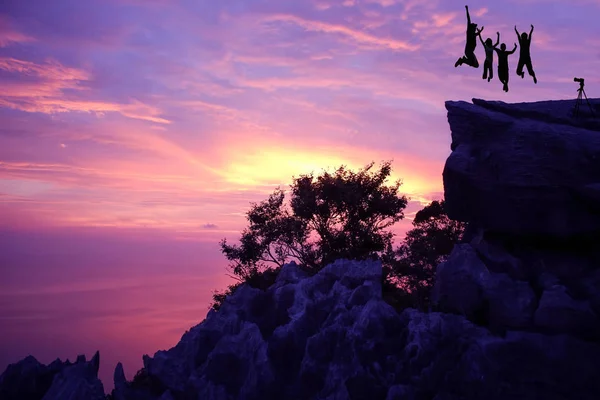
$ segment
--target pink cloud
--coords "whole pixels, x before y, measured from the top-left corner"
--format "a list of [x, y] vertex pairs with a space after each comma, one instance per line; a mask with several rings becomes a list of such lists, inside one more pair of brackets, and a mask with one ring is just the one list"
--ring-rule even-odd
[[161, 111], [155, 107], [133, 99], [127, 104], [114, 103], [84, 99], [69, 99], [62, 95], [65, 90], [87, 91], [80, 82], [89, 80], [92, 76], [86, 71], [75, 68], [67, 67], [55, 60], [49, 60], [43, 64], [39, 64], [13, 58], [0, 58], [0, 69], [15, 74], [20, 77], [27, 76], [33, 76], [39, 79], [38, 83], [23, 82], [18, 80], [1, 83], [0, 106], [31, 112], [38, 112], [50, 114], [66, 112], [92, 112], [97, 113], [116, 112], [128, 117], [163, 124], [169, 124], [168, 120], [160, 117]]
[[390, 38], [386, 38], [355, 30], [342, 25], [333, 24], [317, 21], [304, 19], [291, 15], [278, 14], [280, 15], [270, 15], [264, 18], [264, 21], [275, 21], [292, 23], [300, 26], [308, 30], [332, 34], [339, 34], [349, 38], [354, 41], [359, 43], [377, 48], [387, 48], [393, 50], [415, 51], [420, 47], [406, 41]]

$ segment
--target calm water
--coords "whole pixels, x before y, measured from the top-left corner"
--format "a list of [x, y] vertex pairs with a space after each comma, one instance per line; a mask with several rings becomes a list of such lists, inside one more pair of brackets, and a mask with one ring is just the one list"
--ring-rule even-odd
[[114, 231], [101, 230], [97, 231], [70, 231], [33, 233], [1, 232], [0, 240], [0, 370], [30, 354], [45, 364], [57, 358], [74, 360], [77, 354], [85, 354], [88, 360], [96, 350], [100, 351], [101, 362], [99, 375], [107, 392], [113, 388], [113, 372], [118, 361], [123, 362], [126, 375], [130, 380], [142, 364], [142, 355], [174, 346], [185, 331], [205, 318], [213, 290], [222, 288], [231, 280], [224, 275], [226, 261], [219, 251], [216, 237], [203, 242], [171, 239], [168, 234], [146, 233], [139, 235]]

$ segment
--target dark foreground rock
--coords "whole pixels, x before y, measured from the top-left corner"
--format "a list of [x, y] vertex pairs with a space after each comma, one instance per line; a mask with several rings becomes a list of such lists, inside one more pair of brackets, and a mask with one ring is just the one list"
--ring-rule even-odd
[[40, 363], [33, 357], [29, 356], [17, 363], [9, 365], [4, 373], [0, 377], [0, 399], [7, 400], [105, 400], [104, 388], [97, 376], [99, 367], [99, 355], [97, 351], [93, 358], [87, 363], [85, 356], [79, 355], [75, 364], [68, 361], [63, 362], [58, 359], [47, 366]]
[[[264, 292], [244, 286], [228, 299], [219, 312], [211, 312], [205, 321], [185, 334], [177, 346], [144, 359], [144, 372], [150, 378], [148, 386], [134, 390], [124, 383], [119, 366], [119, 378], [115, 380], [115, 399], [158, 398], [162, 395], [175, 399], [498, 399], [595, 399], [600, 391], [599, 345], [567, 334], [558, 335], [512, 330], [506, 330], [499, 334], [472, 322], [463, 316], [436, 312], [423, 313], [410, 309], [399, 314], [381, 299], [381, 265], [376, 262], [354, 262], [338, 261], [314, 276], [306, 278], [293, 263], [284, 267], [275, 285]], [[497, 306], [506, 320], [514, 319], [518, 328], [531, 318], [538, 304], [532, 291], [517, 288], [511, 293], [523, 293], [524, 305], [520, 305], [520, 297]]]

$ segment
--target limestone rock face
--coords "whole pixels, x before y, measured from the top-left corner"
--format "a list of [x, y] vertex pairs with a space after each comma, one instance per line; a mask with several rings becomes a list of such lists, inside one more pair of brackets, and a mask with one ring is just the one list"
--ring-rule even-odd
[[[568, 111], [573, 105], [573, 101], [560, 101], [519, 104], [510, 104], [473, 99], [473, 103], [448, 101], [446, 105], [452, 136], [452, 153], [446, 163], [443, 173], [446, 206], [449, 218], [472, 223], [487, 230], [515, 235], [544, 235], [560, 238], [598, 233], [600, 228], [600, 119], [577, 119], [568, 117]], [[597, 100], [591, 100], [594, 105], [600, 104]]]
[[105, 395], [103, 385], [97, 376], [99, 367], [99, 353], [97, 352], [88, 363], [84, 355], [78, 356], [75, 363], [57, 360], [47, 366], [40, 363], [32, 356], [27, 357], [15, 364], [10, 365], [0, 377], [0, 399], [7, 400], [105, 400]]
[[99, 352], [96, 352], [92, 359], [87, 363], [83, 354], [77, 358], [77, 362], [73, 365], [65, 368], [54, 377], [52, 384], [48, 391], [41, 400], [81, 400], [85, 399], [94, 400], [105, 400], [105, 395], [102, 383], [98, 378], [99, 362]]
[[[600, 371], [595, 359], [600, 356], [600, 345], [566, 333], [560, 336], [535, 332], [534, 314], [540, 310], [536, 293], [527, 281], [516, 281], [501, 272], [491, 272], [479, 258], [471, 243], [458, 246], [447, 263], [440, 265], [438, 294], [446, 290], [451, 296], [439, 308], [452, 307], [452, 313], [423, 313], [410, 308], [399, 314], [381, 298], [381, 265], [377, 262], [353, 262], [340, 260], [312, 276], [306, 276], [292, 264], [286, 265], [276, 283], [265, 291], [243, 286], [226, 300], [219, 311], [210, 313], [206, 320], [186, 333], [176, 347], [144, 359], [148, 381], [154, 382], [154, 399], [167, 395], [177, 399], [441, 399], [573, 398], [594, 399], [600, 389], [600, 381], [594, 378]], [[478, 312], [485, 316], [484, 320], [477, 322]], [[152, 392], [148, 384], [146, 396]], [[459, 297], [456, 288], [463, 292]]]

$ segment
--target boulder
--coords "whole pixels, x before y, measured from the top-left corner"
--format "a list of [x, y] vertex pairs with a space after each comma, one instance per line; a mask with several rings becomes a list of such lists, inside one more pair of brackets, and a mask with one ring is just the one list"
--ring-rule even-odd
[[544, 235], [561, 239], [580, 236], [597, 235], [600, 231], [600, 214], [593, 200], [598, 195], [597, 186], [600, 181], [600, 123], [584, 124], [567, 116], [568, 112], [564, 111], [564, 118], [552, 119], [553, 115], [559, 114], [555, 109], [568, 110], [572, 102], [556, 102], [550, 106], [547, 102], [527, 104], [528, 110], [524, 113], [522, 104], [492, 103], [473, 99], [474, 103], [447, 101], [446, 106], [452, 137], [452, 153], [447, 160], [443, 173], [444, 188], [447, 211], [450, 218], [475, 224], [484, 229], [519, 236]]
[[600, 338], [600, 322], [591, 307], [588, 300], [580, 301], [575, 300], [567, 293], [567, 289], [561, 285], [555, 285], [543, 291], [538, 308], [535, 313], [534, 318], [535, 325], [545, 330], [550, 333], [567, 333], [590, 338]]
[[528, 282], [513, 280], [507, 274], [490, 272], [473, 247], [469, 244], [459, 244], [454, 248], [447, 261], [439, 265], [436, 272], [436, 278], [432, 294], [432, 301], [439, 311], [457, 313], [465, 316], [472, 321], [489, 326], [493, 330], [501, 329], [528, 328], [532, 323], [532, 317], [537, 305], [537, 300], [534, 292]]

